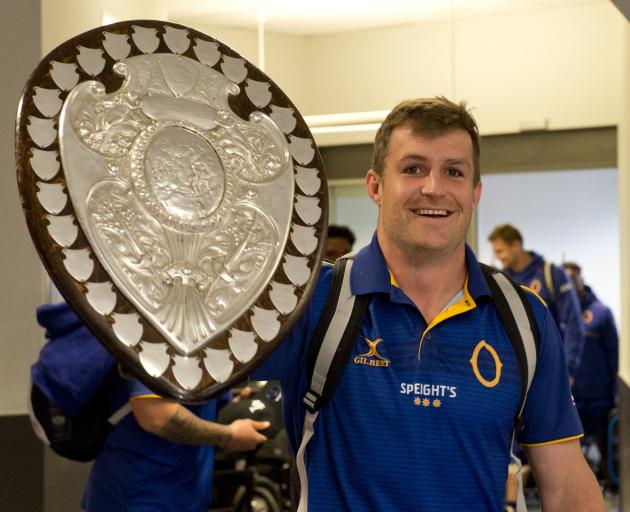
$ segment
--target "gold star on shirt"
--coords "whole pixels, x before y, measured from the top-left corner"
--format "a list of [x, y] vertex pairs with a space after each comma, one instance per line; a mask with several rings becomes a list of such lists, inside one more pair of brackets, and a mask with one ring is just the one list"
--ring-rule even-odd
[[417, 406], [421, 405], [421, 399], [418, 397], [417, 396], [414, 400], [414, 404]]
[[426, 398], [422, 400], [422, 404], [424, 407], [428, 407], [430, 404], [430, 400]]
[[432, 404], [433, 406], [433, 407], [437, 408], [441, 407], [441, 401], [438, 399], [434, 399]]

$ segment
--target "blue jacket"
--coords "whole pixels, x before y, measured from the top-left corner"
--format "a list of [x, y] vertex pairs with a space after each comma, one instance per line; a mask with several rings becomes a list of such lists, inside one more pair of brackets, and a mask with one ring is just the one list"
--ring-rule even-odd
[[552, 264], [553, 298], [545, 282], [544, 271], [544, 260], [542, 256], [534, 252], [530, 252], [531, 260], [530, 264], [521, 272], [515, 272], [505, 269], [506, 273], [514, 279], [535, 291], [547, 304], [552, 315], [559, 329], [563, 342], [570, 376], [574, 377], [579, 364], [584, 344], [584, 328], [581, 318], [579, 302], [577, 295], [571, 281], [562, 268]]
[[584, 295], [581, 302], [583, 319], [586, 330], [585, 342], [580, 365], [576, 373], [573, 393], [578, 409], [585, 412], [595, 413], [608, 411], [615, 405], [616, 389], [616, 378], [618, 367], [618, 337], [614, 319], [611, 310], [600, 302], [590, 287], [586, 286]]

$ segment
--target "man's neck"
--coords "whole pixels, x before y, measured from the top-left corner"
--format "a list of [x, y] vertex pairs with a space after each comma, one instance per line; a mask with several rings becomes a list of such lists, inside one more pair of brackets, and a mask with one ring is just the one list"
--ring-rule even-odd
[[529, 252], [522, 250], [517, 255], [513, 266], [511, 270], [516, 273], [519, 273], [525, 270], [531, 262], [532, 258]]
[[428, 252], [424, 254], [416, 253], [410, 258], [400, 251], [381, 246], [386, 262], [398, 285], [415, 304], [429, 324], [432, 320], [455, 295], [463, 288], [467, 274], [465, 260], [465, 250], [463, 242], [456, 250], [449, 253], [432, 254]]

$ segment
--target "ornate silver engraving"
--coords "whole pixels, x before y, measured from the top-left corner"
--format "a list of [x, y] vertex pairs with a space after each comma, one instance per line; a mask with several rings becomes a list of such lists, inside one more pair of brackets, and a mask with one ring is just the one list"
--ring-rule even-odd
[[33, 100], [38, 110], [45, 116], [50, 118], [56, 115], [59, 111], [61, 109], [62, 103], [60, 96], [61, 91], [58, 89], [47, 89], [39, 87], [33, 87], [34, 91]]
[[112, 327], [116, 335], [122, 343], [129, 347], [132, 347], [138, 344], [141, 340], [143, 333], [143, 328], [139, 316], [135, 313], [123, 314], [119, 313], [115, 313], [111, 315], [114, 320]]
[[108, 95], [97, 82], [83, 82], [68, 95], [60, 119], [61, 156], [74, 206], [84, 231], [99, 259], [118, 288], [179, 353], [190, 356], [249, 309], [281, 260], [283, 243], [288, 239], [292, 213], [293, 175], [289, 148], [284, 135], [269, 117], [257, 111], [245, 122], [230, 110], [228, 97], [239, 89], [218, 72], [191, 59], [170, 54], [154, 54], [129, 58], [114, 65], [117, 72], [126, 77], [122, 89]]
[[66, 269], [74, 279], [80, 282], [86, 282], [91, 276], [94, 269], [94, 262], [90, 257], [90, 253], [88, 249], [72, 249], [64, 248], [62, 252], [64, 256], [64, 265]]
[[160, 40], [157, 34], [157, 29], [142, 27], [134, 25], [132, 37], [133, 41], [140, 51], [146, 54], [150, 54], [156, 51], [159, 45]]
[[184, 29], [179, 29], [169, 26], [165, 26], [164, 40], [171, 51], [176, 54], [184, 54], [190, 45], [190, 40], [188, 37], [188, 31]]
[[58, 172], [60, 167], [60, 163], [57, 159], [58, 155], [57, 151], [45, 151], [34, 148], [32, 148], [32, 155], [30, 159], [30, 165], [33, 170], [40, 179], [47, 181], [53, 178]]
[[48, 231], [52, 238], [62, 247], [68, 247], [72, 245], [76, 239], [78, 234], [78, 226], [74, 222], [74, 217], [70, 215], [63, 216], [51, 215], [47, 215], [48, 223], [49, 221]]
[[272, 112], [271, 112], [270, 116], [285, 134], [289, 134], [295, 129], [297, 121], [295, 117], [295, 113], [293, 109], [286, 107], [280, 107], [272, 104], [271, 108]]
[[51, 67], [50, 74], [56, 84], [60, 89], [68, 91], [77, 85], [80, 77], [77, 71], [77, 65], [73, 63], [61, 63], [63, 62], [51, 61]]
[[151, 377], [158, 377], [162, 376], [169, 366], [171, 362], [171, 359], [167, 351], [168, 345], [165, 343], [155, 343], [141, 342], [140, 346], [139, 359], [143, 367]]
[[246, 66], [246, 60], [239, 58], [229, 57], [223, 54], [223, 61], [221, 64], [221, 69], [225, 75], [227, 77], [231, 80], [237, 84], [243, 81], [246, 77], [248, 72]]
[[228, 341], [230, 349], [236, 358], [242, 363], [247, 363], [254, 357], [258, 349], [258, 345], [255, 340], [255, 333], [243, 331], [236, 329], [232, 329], [229, 336], [230, 336]]
[[104, 32], [105, 40], [103, 41], [103, 45], [108, 54], [115, 60], [119, 61], [125, 59], [131, 51], [131, 47], [128, 36], [124, 34], [120, 34]]
[[106, 62], [103, 56], [103, 50], [99, 48], [96, 49], [92, 48], [87, 48], [82, 46], [78, 46], [79, 53], [77, 59], [82, 68], [91, 76], [95, 76], [99, 74], [103, 71]]
[[116, 295], [112, 289], [112, 283], [108, 282], [104, 282], [102, 283], [86, 283], [87, 292], [86, 294], [86, 298], [91, 307], [96, 311], [102, 315], [108, 315], [112, 313], [116, 304]]
[[199, 364], [200, 362], [199, 358], [195, 357], [189, 357], [176, 355], [173, 357], [174, 361], [172, 369], [176, 379], [181, 384], [183, 388], [190, 390], [194, 389], [199, 383], [202, 377], [202, 371]]
[[214, 42], [210, 42], [204, 41], [200, 39], [195, 39], [195, 43], [194, 50], [195, 54], [200, 61], [205, 64], [211, 67], [217, 63], [221, 57], [221, 53], [218, 49], [218, 43]]
[[54, 120], [50, 119], [43, 119], [33, 116], [29, 116], [29, 124], [27, 128], [29, 135], [40, 148], [45, 148], [51, 145], [56, 140], [57, 132], [54, 126]]

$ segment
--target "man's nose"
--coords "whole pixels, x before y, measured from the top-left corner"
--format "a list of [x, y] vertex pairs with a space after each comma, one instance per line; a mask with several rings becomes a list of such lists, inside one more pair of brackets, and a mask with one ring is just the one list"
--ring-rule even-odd
[[443, 178], [438, 170], [434, 170], [432, 169], [426, 176], [422, 183], [421, 189], [423, 194], [428, 195], [442, 195], [444, 187]]

